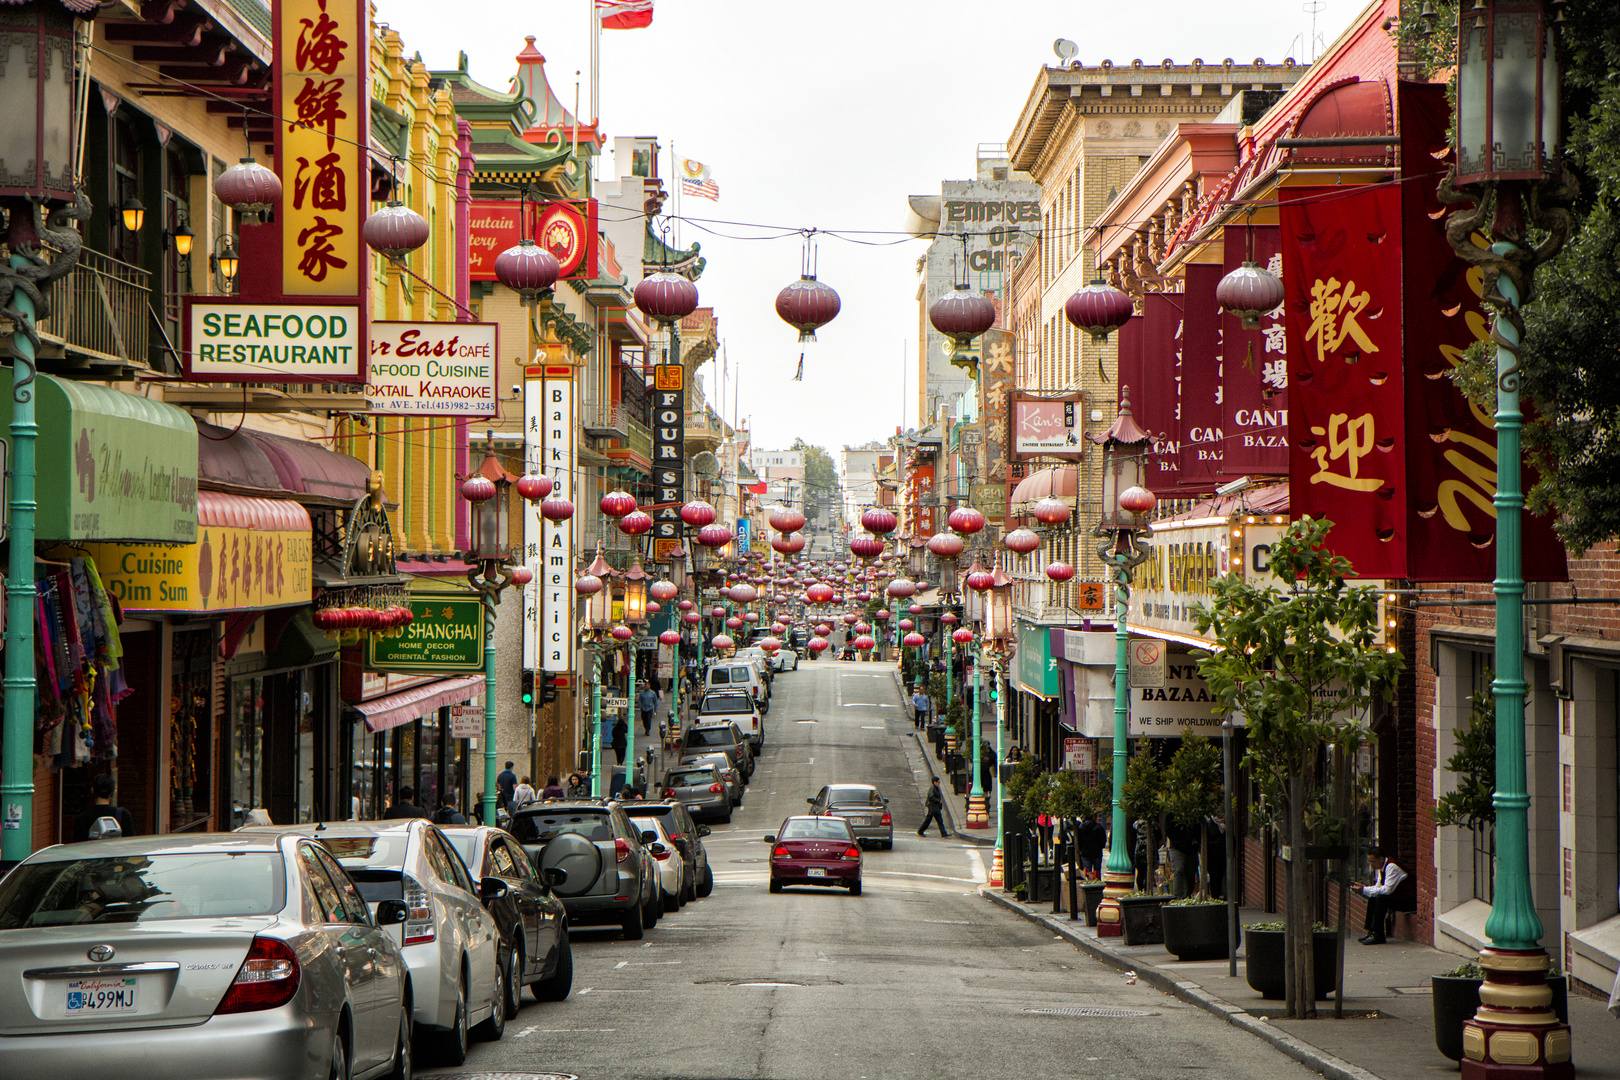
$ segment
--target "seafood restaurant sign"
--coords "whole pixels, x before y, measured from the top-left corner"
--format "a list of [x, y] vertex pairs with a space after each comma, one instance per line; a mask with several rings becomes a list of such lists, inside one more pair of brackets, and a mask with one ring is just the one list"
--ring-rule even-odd
[[497, 413], [496, 360], [499, 351], [496, 323], [435, 323], [373, 322], [371, 326], [366, 396], [374, 413], [425, 413], [491, 417]]

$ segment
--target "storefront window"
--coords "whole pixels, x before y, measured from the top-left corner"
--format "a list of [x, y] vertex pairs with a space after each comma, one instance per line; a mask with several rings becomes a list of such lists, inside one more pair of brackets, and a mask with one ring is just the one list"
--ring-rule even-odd
[[264, 807], [265, 775], [267, 766], [264, 733], [264, 680], [260, 678], [240, 678], [232, 681], [231, 691], [230, 790], [231, 803], [229, 828], [234, 829], [243, 825], [248, 810]]
[[318, 681], [316, 674], [307, 669], [291, 674], [288, 679], [293, 696], [293, 711], [295, 719], [294, 764], [296, 813], [299, 824], [317, 820], [314, 803], [317, 797], [316, 786], [316, 722], [313, 691]]
[[212, 635], [204, 630], [174, 634], [174, 682], [171, 700], [171, 738], [172, 784], [169, 832], [207, 829], [213, 804], [211, 793], [213, 732], [212, 699]]
[[[389, 793], [390, 803], [400, 787], [413, 786], [418, 764], [417, 737], [417, 723], [410, 722], [393, 729], [396, 752]], [[421, 795], [417, 793], [417, 805], [422, 805], [420, 801]]]
[[431, 812], [438, 808], [440, 793], [439, 754], [440, 748], [440, 729], [437, 713], [423, 718], [419, 722], [419, 761], [417, 789], [418, 795], [418, 804]]

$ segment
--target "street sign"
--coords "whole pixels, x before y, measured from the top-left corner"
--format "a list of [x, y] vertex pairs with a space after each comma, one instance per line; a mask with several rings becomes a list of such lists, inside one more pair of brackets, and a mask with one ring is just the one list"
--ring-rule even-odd
[[1129, 685], [1134, 688], [1163, 688], [1166, 684], [1167, 651], [1162, 640], [1144, 638], [1131, 640], [1128, 651], [1129, 665]]
[[614, 697], [604, 696], [601, 700], [601, 707], [605, 710], [624, 710], [628, 709], [629, 701], [628, 697]]
[[1095, 744], [1087, 739], [1071, 737], [1064, 740], [1064, 769], [1071, 771], [1092, 771], [1095, 767]]
[[461, 704], [450, 706], [451, 738], [477, 738], [483, 733], [484, 719], [484, 708], [480, 705]]

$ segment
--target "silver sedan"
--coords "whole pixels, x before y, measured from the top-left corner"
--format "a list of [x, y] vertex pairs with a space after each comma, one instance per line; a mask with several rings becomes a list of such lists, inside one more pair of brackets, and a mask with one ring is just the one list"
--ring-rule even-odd
[[0, 1075], [11, 1077], [107, 1075], [125, 1080], [245, 1077], [303, 1080], [411, 1075], [410, 983], [401, 951], [383, 925], [405, 920], [404, 903], [386, 904], [374, 919], [343, 868], [319, 842], [297, 836], [201, 834], [114, 839], [47, 848], [33, 854], [0, 881]]
[[863, 784], [834, 784], [822, 788], [816, 797], [806, 800], [813, 814], [819, 816], [839, 816], [847, 821], [861, 846], [873, 845], [886, 849], [893, 849], [892, 817], [888, 809], [888, 800], [882, 797], [874, 786]]

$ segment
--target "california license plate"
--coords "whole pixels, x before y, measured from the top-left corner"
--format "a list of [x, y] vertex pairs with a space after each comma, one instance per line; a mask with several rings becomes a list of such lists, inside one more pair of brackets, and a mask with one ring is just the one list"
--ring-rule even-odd
[[817, 878], [822, 878], [826, 876], [826, 872], [824, 868], [809, 868], [807, 871], [807, 876]]
[[136, 1010], [137, 979], [133, 977], [88, 979], [69, 982], [66, 989], [66, 1013], [69, 1017], [129, 1012]]

